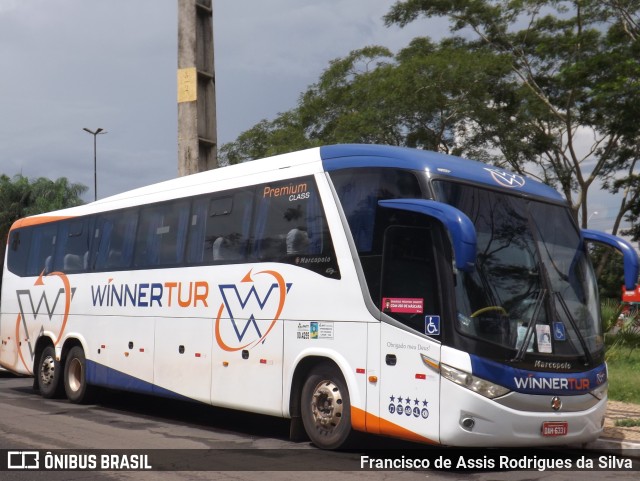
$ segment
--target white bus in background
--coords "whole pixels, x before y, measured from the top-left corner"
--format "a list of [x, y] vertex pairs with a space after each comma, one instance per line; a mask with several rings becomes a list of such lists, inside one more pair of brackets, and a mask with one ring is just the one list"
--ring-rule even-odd
[[426, 151], [371, 145], [340, 145], [317, 148], [213, 170], [138, 189], [78, 207], [18, 220], [10, 231], [5, 258], [0, 319], [0, 366], [15, 373], [34, 376], [42, 397], [65, 395], [73, 403], [89, 402], [97, 386], [193, 400], [212, 405], [290, 418], [292, 434], [299, 439], [303, 429], [318, 447], [341, 447], [355, 430], [434, 444], [465, 446], [536, 446], [588, 442], [601, 434], [607, 399], [607, 376], [596, 282], [584, 241], [607, 242], [623, 252], [626, 288], [632, 289], [638, 276], [638, 256], [625, 241], [600, 232], [577, 229], [566, 201], [553, 189], [527, 178], [488, 165]]

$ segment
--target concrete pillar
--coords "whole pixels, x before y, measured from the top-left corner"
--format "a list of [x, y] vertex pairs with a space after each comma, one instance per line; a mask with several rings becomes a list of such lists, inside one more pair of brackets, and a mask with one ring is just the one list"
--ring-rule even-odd
[[214, 54], [212, 0], [178, 0], [178, 69], [177, 73], [178, 129], [178, 172], [180, 176], [217, 168], [217, 145]]

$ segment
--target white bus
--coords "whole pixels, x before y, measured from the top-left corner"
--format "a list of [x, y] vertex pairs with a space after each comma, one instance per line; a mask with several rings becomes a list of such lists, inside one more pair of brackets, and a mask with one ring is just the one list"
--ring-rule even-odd
[[434, 444], [465, 446], [537, 446], [588, 442], [601, 434], [607, 401], [607, 375], [596, 282], [584, 241], [605, 242], [622, 250], [627, 288], [632, 289], [638, 275], [638, 256], [627, 242], [603, 233], [578, 229], [567, 204], [556, 191], [533, 180], [480, 163], [425, 151], [373, 145], [340, 145], [317, 148], [209, 171], [134, 190], [89, 204], [16, 221], [9, 234], [2, 285], [0, 366], [17, 374], [32, 375], [42, 397], [65, 395], [72, 403], [88, 402], [97, 386], [178, 398], [291, 419], [291, 432], [296, 439], [305, 433], [318, 447], [340, 448], [354, 430]]

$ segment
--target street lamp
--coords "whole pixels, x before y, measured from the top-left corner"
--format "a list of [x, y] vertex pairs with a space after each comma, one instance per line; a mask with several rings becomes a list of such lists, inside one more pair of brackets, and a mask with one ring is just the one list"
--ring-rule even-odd
[[588, 218], [587, 223], [587, 225], [590, 220], [594, 215], [598, 215], [598, 211], [595, 211], [591, 213]]
[[87, 128], [83, 128], [83, 130], [93, 135], [94, 137], [94, 200], [97, 200], [97, 160], [96, 139], [97, 135], [101, 134], [105, 134], [108, 132], [100, 128], [93, 131]]

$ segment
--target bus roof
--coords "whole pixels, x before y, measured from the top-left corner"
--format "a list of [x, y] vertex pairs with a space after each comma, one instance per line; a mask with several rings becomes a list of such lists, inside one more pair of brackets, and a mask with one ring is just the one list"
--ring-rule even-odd
[[424, 171], [431, 177], [455, 179], [501, 188], [506, 188], [515, 192], [542, 197], [558, 202], [565, 202], [564, 197], [554, 189], [538, 181], [511, 172], [503, 169], [479, 162], [436, 152], [393, 146], [354, 144], [345, 144], [320, 147], [321, 156], [325, 170], [330, 171], [347, 168], [378, 167], [393, 167]]
[[44, 223], [63, 218], [111, 210], [152, 202], [206, 193], [216, 189], [215, 183], [221, 182], [220, 191], [243, 183], [247, 185], [263, 182], [267, 172], [274, 173], [286, 169], [295, 168], [290, 175], [309, 175], [313, 173], [348, 168], [380, 167], [401, 168], [426, 172], [431, 177], [457, 179], [500, 188], [506, 188], [521, 194], [539, 196], [555, 201], [564, 202], [564, 198], [552, 188], [537, 181], [479, 162], [429, 151], [401, 147], [366, 144], [339, 144], [284, 154], [177, 178], [120, 193], [91, 203], [19, 220], [13, 225], [12, 229], [33, 224]]

